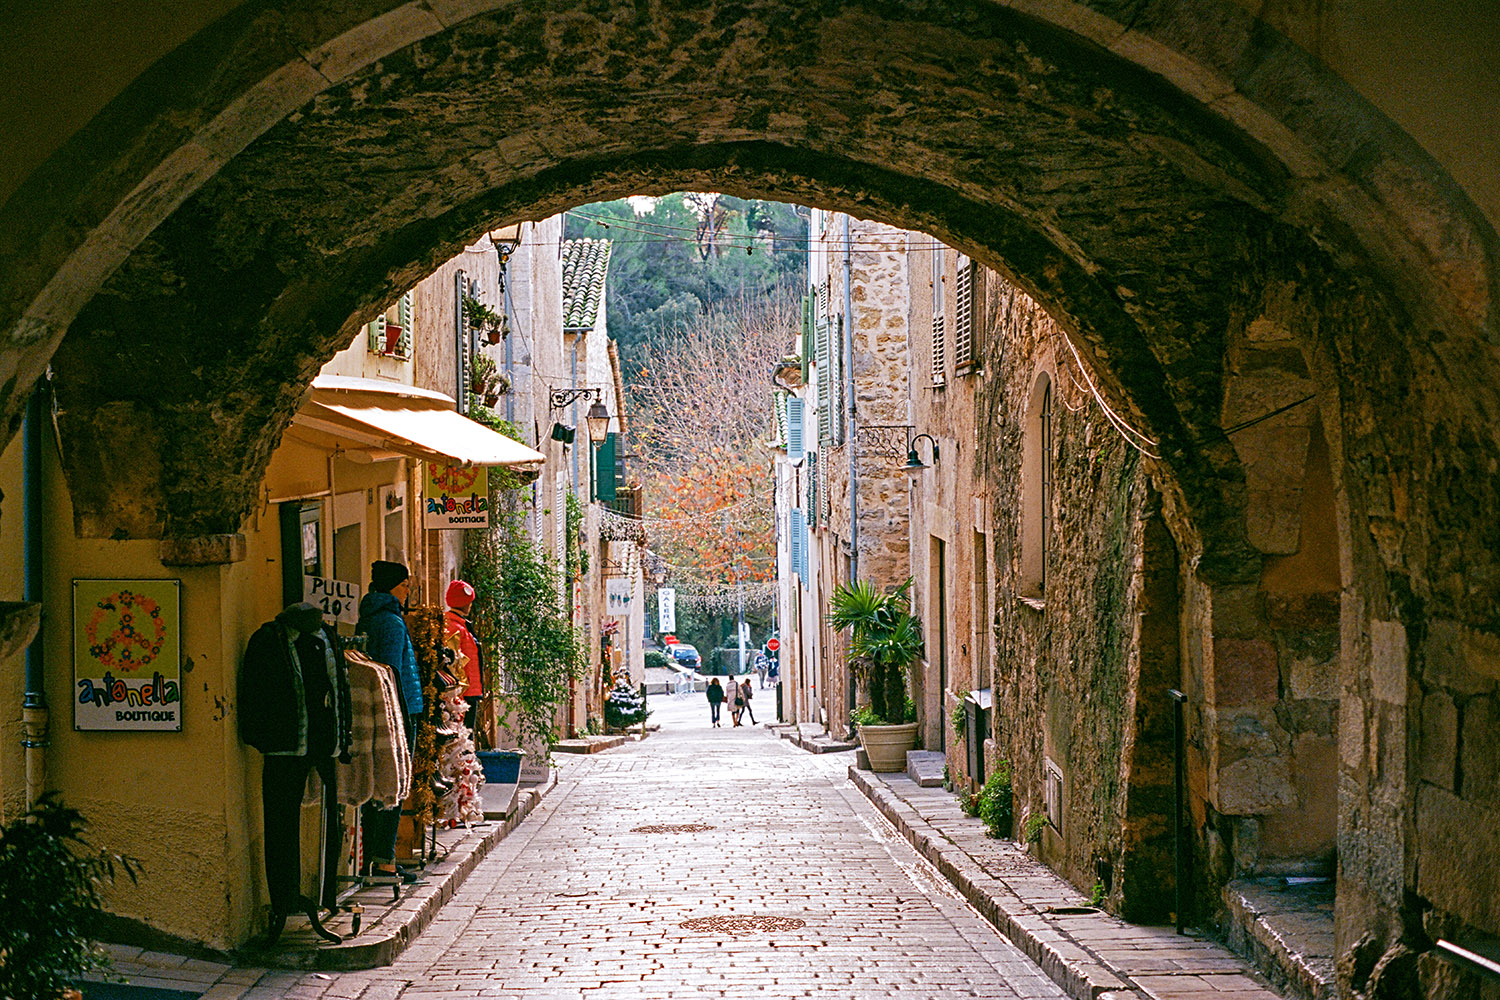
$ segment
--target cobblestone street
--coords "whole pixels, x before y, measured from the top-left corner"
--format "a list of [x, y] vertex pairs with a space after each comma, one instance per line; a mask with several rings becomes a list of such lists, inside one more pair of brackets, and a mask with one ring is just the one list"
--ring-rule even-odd
[[[905, 845], [846, 777], [847, 755], [812, 756], [797, 750], [758, 727], [710, 729], [701, 695], [686, 702], [659, 697], [652, 703], [661, 732], [605, 754], [561, 760], [560, 783], [531, 817], [481, 864], [423, 935], [389, 968], [353, 973], [266, 973], [245, 997], [356, 998], [379, 1000], [441, 996], [596, 998], [745, 997], [1061, 997], [1057, 987], [962, 901], [949, 885]], [[740, 917], [788, 918], [805, 923], [797, 929], [732, 929]], [[702, 832], [636, 832], [640, 827], [699, 824]], [[728, 917], [704, 930], [684, 929], [684, 921]], [[774, 711], [773, 699], [762, 695], [762, 721]]]

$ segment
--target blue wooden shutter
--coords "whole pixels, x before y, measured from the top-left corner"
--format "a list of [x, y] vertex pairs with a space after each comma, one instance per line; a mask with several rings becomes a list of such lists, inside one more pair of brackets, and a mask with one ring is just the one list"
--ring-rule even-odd
[[805, 527], [802, 511], [794, 508], [790, 513], [790, 520], [788, 536], [790, 572], [801, 575], [805, 583], [805, 572], [803, 568], [803, 554], [805, 543]]
[[794, 464], [802, 462], [805, 452], [805, 447], [803, 434], [804, 400], [798, 397], [792, 397], [787, 400], [787, 459]]

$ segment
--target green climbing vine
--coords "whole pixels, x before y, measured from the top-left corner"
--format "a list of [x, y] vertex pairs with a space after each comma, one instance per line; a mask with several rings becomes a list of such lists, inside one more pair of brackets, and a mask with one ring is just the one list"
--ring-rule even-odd
[[[491, 528], [466, 532], [463, 576], [477, 591], [471, 613], [477, 638], [483, 646], [490, 675], [485, 679], [500, 708], [512, 715], [518, 737], [528, 746], [550, 747], [558, 740], [557, 710], [567, 697], [570, 683], [582, 677], [587, 664], [587, 647], [583, 635], [574, 627], [563, 594], [562, 567], [525, 531], [526, 491], [520, 476], [510, 470], [492, 469], [490, 477]], [[487, 425], [519, 440], [519, 430], [490, 414]], [[500, 684], [502, 669], [506, 683]]]

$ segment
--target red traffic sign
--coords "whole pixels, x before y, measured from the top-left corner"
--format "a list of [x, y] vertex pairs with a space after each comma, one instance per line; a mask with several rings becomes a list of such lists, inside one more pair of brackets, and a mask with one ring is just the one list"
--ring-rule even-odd
[[766, 649], [772, 652], [778, 651], [780, 647], [779, 639], [775, 638], [772, 638], [766, 641]]

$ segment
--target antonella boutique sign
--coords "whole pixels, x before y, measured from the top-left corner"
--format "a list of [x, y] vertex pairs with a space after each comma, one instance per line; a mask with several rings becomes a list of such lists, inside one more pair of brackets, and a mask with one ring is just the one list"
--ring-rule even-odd
[[461, 466], [427, 462], [424, 466], [424, 529], [464, 529], [488, 527], [488, 468], [481, 466]]
[[74, 725], [77, 730], [122, 730], [181, 731], [182, 725], [180, 619], [180, 581], [74, 579], [73, 588]]

